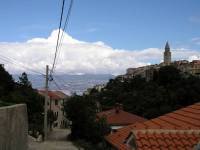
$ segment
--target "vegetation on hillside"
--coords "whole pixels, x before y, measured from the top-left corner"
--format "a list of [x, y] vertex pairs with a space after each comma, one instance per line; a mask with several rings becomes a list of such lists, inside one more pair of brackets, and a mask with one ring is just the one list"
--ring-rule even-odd
[[158, 71], [154, 71], [153, 79], [147, 82], [144, 78], [137, 76], [131, 79], [126, 79], [122, 81], [120, 78], [112, 79], [108, 82], [107, 86], [100, 92], [94, 89], [92, 91], [88, 97], [100, 103], [103, 110], [113, 107], [117, 103], [123, 104], [124, 110], [144, 117], [150, 119], [172, 111], [192, 104], [196, 102], [200, 101], [200, 78], [190, 75], [191, 76], [186, 76], [176, 68], [172, 66], [167, 66], [160, 68]]
[[23, 74], [19, 77], [19, 81], [17, 82], [15, 82], [10, 74], [1, 66], [0, 67], [0, 102], [3, 104], [8, 104], [6, 105], [12, 104], [25, 103], [27, 106], [28, 116], [29, 126], [29, 130], [31, 130], [34, 132], [38, 131], [42, 132], [43, 124], [43, 104], [44, 100], [43, 97], [41, 97], [35, 89], [33, 89], [31, 84], [30, 81], [29, 81], [26, 73], [21, 73]]
[[[117, 103], [123, 104], [124, 110], [137, 115], [142, 116], [149, 119], [157, 117], [161, 115], [183, 107], [187, 106], [196, 102], [200, 101], [200, 78], [190, 75], [186, 76], [173, 66], [166, 66], [154, 71], [153, 79], [147, 82], [143, 77], [137, 76], [131, 79], [122, 80], [119, 78], [112, 79], [107, 83], [106, 87], [99, 92], [94, 88], [91, 91], [89, 95], [85, 95], [81, 96], [73, 95], [69, 101], [65, 105], [65, 109], [67, 116], [72, 122], [72, 131], [71, 136], [76, 139], [83, 139], [88, 142], [101, 142], [102, 138], [107, 132], [107, 128], [98, 125], [95, 114], [97, 109], [97, 103], [100, 104], [102, 110], [108, 109], [113, 107]], [[107, 124], [103, 123], [105, 125]]]
[[83, 147], [88, 149], [88, 145], [91, 149], [99, 149], [97, 145], [96, 144], [102, 141], [104, 137], [104, 135], [109, 133], [110, 129], [106, 122], [103, 118], [98, 120], [96, 118], [96, 108], [97, 110], [96, 102], [92, 99], [86, 96], [82, 96], [74, 95], [64, 104], [64, 109], [67, 115], [67, 117], [72, 123], [70, 139], [76, 141], [80, 141], [77, 143]]

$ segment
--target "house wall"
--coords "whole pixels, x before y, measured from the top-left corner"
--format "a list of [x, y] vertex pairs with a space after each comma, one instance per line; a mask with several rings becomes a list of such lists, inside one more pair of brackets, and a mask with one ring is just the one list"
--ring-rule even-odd
[[[63, 128], [67, 127], [65, 126], [67, 122], [67, 121], [63, 113], [63, 101], [65, 100], [61, 99], [57, 99], [58, 103], [56, 106], [55, 101], [57, 100], [53, 99], [51, 101], [51, 110], [55, 113], [53, 114], [57, 115], [57, 120], [53, 123], [57, 126], [54, 127], [59, 128]], [[50, 105], [49, 108], [50, 110]]]
[[25, 104], [20, 104], [16, 105], [10, 106], [0, 108], [0, 150], [27, 150], [28, 148], [28, 142], [27, 138], [28, 134], [28, 124], [27, 109]]

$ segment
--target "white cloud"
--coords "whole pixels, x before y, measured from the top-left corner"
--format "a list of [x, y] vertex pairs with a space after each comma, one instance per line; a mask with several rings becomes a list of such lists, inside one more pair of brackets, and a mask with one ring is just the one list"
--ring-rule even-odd
[[[158, 64], [163, 58], [163, 50], [158, 48], [149, 48], [142, 50], [134, 50], [114, 49], [111, 47], [100, 41], [92, 43], [77, 40], [68, 35], [69, 34], [63, 33], [65, 34], [59, 56], [58, 57], [58, 61], [56, 67], [56, 72], [61, 73], [79, 74], [86, 73], [120, 74], [125, 73], [126, 69], [132, 67], [136, 67], [157, 62]], [[14, 73], [18, 73], [24, 71], [30, 72], [28, 70], [24, 69], [20, 66], [7, 62], [3, 61], [2, 55], [8, 57], [14, 58], [15, 61], [19, 62], [25, 66], [36, 70], [44, 72], [46, 64], [52, 64], [53, 59], [54, 55], [57, 36], [58, 30], [54, 30], [51, 35], [47, 38], [35, 38], [23, 43], [0, 43], [0, 63], [4, 63], [9, 72]], [[185, 49], [181, 49], [172, 51], [173, 59], [184, 59], [199, 58], [200, 54], [198, 51], [189, 50]]]
[[191, 56], [190, 56], [188, 60], [190, 61], [195, 60], [200, 60], [200, 55], [196, 56], [198, 55], [193, 55]]

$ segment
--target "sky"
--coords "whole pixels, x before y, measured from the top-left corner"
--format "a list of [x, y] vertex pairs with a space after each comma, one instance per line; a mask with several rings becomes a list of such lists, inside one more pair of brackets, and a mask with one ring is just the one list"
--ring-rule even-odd
[[[161, 0], [99, 0], [74, 0], [72, 11], [69, 24], [65, 34], [65, 38], [62, 46], [57, 64], [57, 72], [64, 73], [78, 74], [83, 73], [123, 74], [130, 67], [136, 67], [149, 64], [160, 63], [163, 59], [162, 54], [166, 41], [169, 41], [172, 51], [172, 60], [183, 59], [191, 60], [194, 59], [199, 59], [200, 53], [200, 0], [169, 0], [165, 1]], [[62, 0], [20, 0], [20, 4], [18, 0], [7, 0], [1, 2], [0, 9], [1, 28], [0, 29], [0, 54], [4, 56], [12, 58], [19, 63], [26, 66], [43, 72], [46, 64], [52, 64], [55, 47], [56, 36], [59, 22]], [[5, 63], [6, 68], [12, 73], [16, 73], [24, 71], [22, 67], [14, 65], [10, 63], [6, 63], [0, 58], [0, 63]], [[69, 4], [69, 0], [66, 1], [65, 15]]]

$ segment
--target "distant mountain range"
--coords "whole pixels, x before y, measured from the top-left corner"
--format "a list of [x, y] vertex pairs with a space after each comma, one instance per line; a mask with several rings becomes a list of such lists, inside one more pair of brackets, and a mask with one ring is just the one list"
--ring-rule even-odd
[[[114, 77], [113, 75], [105, 74], [91, 74], [77, 75], [73, 75], [64, 74], [60, 75], [56, 75], [54, 78], [54, 81], [50, 82], [50, 86], [49, 86], [51, 90], [60, 90], [67, 94], [75, 93], [80, 94], [81, 94], [89, 88], [99, 84], [104, 84]], [[40, 75], [38, 75], [28, 74], [28, 77], [32, 84], [33, 88], [40, 89], [44, 89], [45, 80], [44, 76]], [[13, 77], [17, 82], [20, 75], [13, 75]]]

